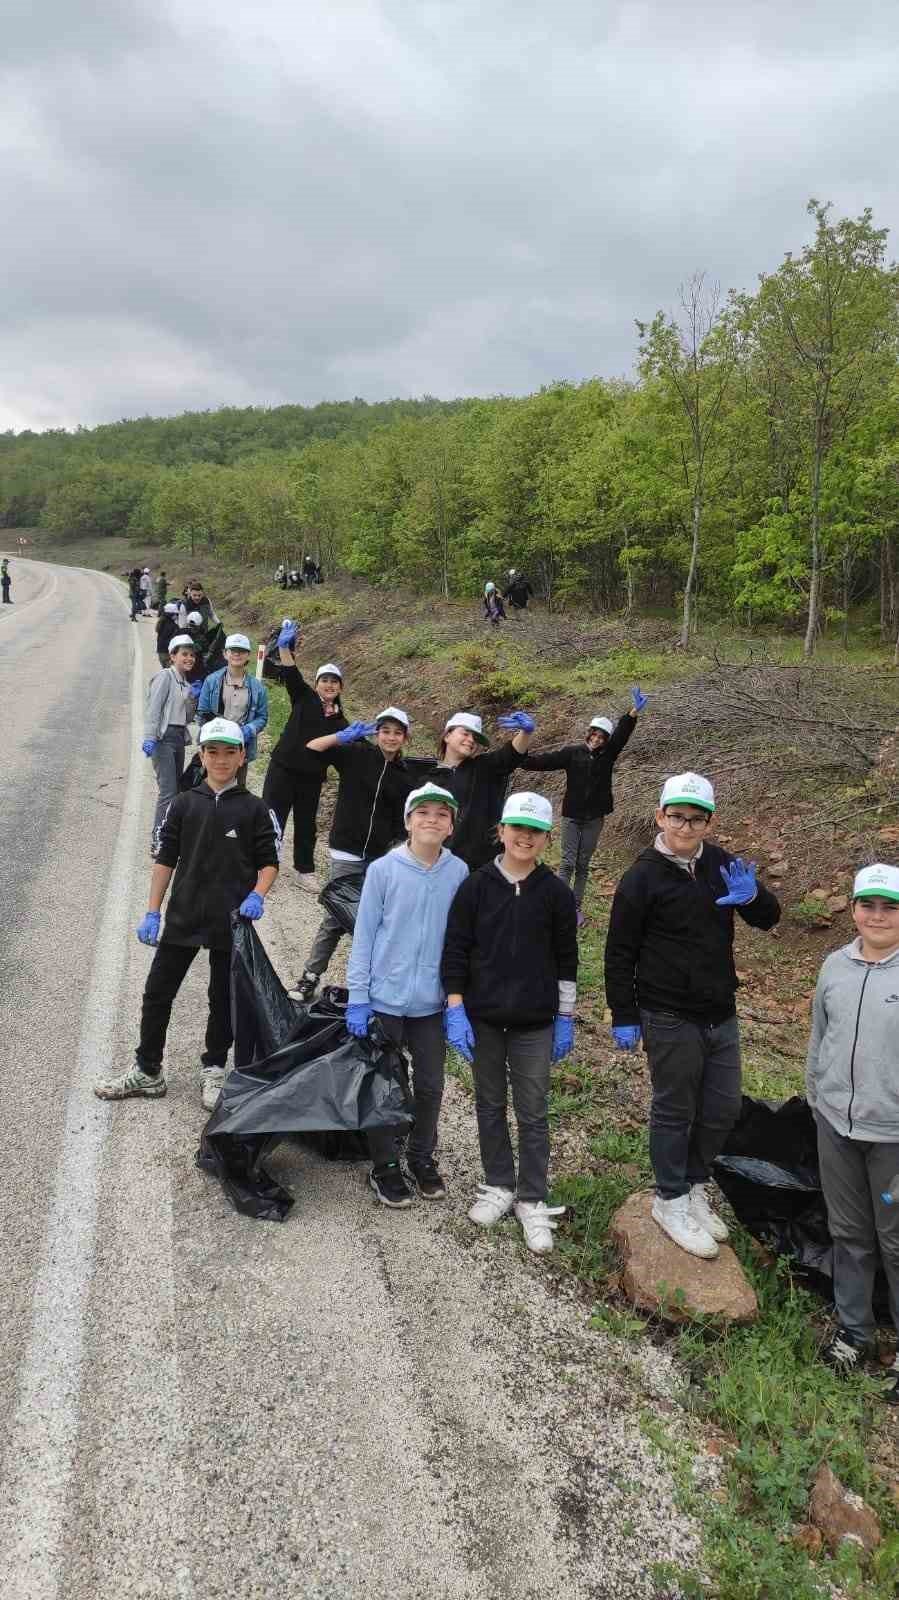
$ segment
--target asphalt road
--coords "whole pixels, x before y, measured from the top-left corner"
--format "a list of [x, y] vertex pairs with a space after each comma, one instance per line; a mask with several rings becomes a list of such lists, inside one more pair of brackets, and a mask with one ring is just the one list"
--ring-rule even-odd
[[[166, 1100], [108, 1106], [90, 1092], [94, 1078], [129, 1062], [149, 954], [133, 937], [145, 903], [154, 781], [139, 748], [144, 685], [155, 664], [151, 622], [129, 623], [121, 585], [99, 573], [14, 561], [14, 607], [0, 609], [2, 917], [0, 921], [0, 1135], [3, 1141], [0, 1266], [5, 1293], [1, 1374], [0, 1594], [7, 1600], [109, 1600], [206, 1596], [348, 1600], [532, 1600], [654, 1596], [653, 1562], [696, 1559], [696, 1530], [674, 1507], [672, 1485], [638, 1429], [639, 1411], [665, 1402], [674, 1378], [661, 1353], [630, 1351], [589, 1330], [587, 1309], [523, 1252], [512, 1222], [485, 1237], [464, 1218], [478, 1173], [471, 1104], [459, 1090], [449, 1091], [441, 1140], [450, 1201], [394, 1215], [373, 1203], [362, 1166], [333, 1166], [285, 1145], [273, 1163], [298, 1196], [286, 1224], [265, 1225], [237, 1217], [215, 1182], [195, 1169], [205, 988], [201, 956], [179, 997], [169, 1041]], [[259, 928], [279, 969], [292, 976], [319, 915], [286, 868]]]

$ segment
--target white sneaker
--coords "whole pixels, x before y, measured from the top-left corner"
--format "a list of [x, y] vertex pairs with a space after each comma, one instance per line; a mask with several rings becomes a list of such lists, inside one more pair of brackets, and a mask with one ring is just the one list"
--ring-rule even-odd
[[706, 1185], [696, 1183], [690, 1189], [690, 1209], [698, 1224], [717, 1241], [724, 1242], [729, 1238], [729, 1231], [725, 1222], [711, 1207]]
[[712, 1259], [718, 1256], [718, 1246], [714, 1238], [697, 1220], [691, 1205], [691, 1194], [685, 1195], [666, 1200], [656, 1194], [653, 1201], [651, 1215], [666, 1235], [686, 1252], [701, 1258]]
[[514, 1191], [479, 1183], [477, 1199], [468, 1212], [469, 1219], [480, 1226], [490, 1227], [510, 1212], [514, 1203]]
[[201, 1067], [201, 1097], [203, 1108], [209, 1111], [214, 1110], [218, 1102], [226, 1074], [226, 1069], [213, 1066]]
[[314, 872], [297, 872], [297, 882], [299, 887], [306, 892], [317, 895], [321, 892], [322, 884]]
[[553, 1232], [558, 1224], [552, 1219], [564, 1213], [566, 1208], [562, 1206], [548, 1207], [544, 1201], [534, 1202], [518, 1201], [515, 1205], [515, 1213], [522, 1226], [528, 1248], [535, 1253], [550, 1253], [553, 1248]]

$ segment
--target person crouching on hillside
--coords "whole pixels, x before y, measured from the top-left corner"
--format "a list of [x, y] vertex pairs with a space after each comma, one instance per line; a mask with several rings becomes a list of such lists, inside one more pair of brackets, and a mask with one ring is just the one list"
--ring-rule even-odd
[[[854, 879], [852, 913], [858, 937], [825, 959], [815, 989], [807, 1064], [807, 1097], [816, 1121], [820, 1176], [833, 1243], [833, 1288], [839, 1326], [821, 1353], [826, 1363], [847, 1374], [858, 1369], [874, 1337], [873, 1289], [879, 1254], [887, 1281], [892, 1319], [899, 1335], [899, 1200], [885, 1198], [899, 1171], [899, 867], [877, 863], [859, 871]], [[888, 1372], [884, 1399], [899, 1406], [899, 1353]]]
[[527, 755], [521, 765], [528, 771], [565, 770], [567, 781], [562, 805], [560, 878], [570, 886], [573, 875], [579, 927], [584, 921], [582, 906], [590, 865], [606, 818], [613, 811], [612, 770], [615, 762], [635, 730], [637, 718], [649, 698], [635, 685], [632, 690], [632, 709], [621, 716], [615, 725], [606, 717], [594, 716], [587, 729], [583, 743], [564, 746], [558, 750]]
[[780, 920], [777, 897], [756, 881], [756, 868], [729, 854], [709, 839], [716, 804], [712, 784], [703, 776], [688, 771], [665, 781], [656, 813], [657, 837], [622, 876], [614, 895], [605, 950], [605, 981], [614, 1041], [621, 1050], [636, 1050], [642, 1037], [651, 1076], [650, 1153], [657, 1187], [651, 1214], [662, 1230], [687, 1253], [707, 1258], [718, 1255], [718, 1241], [728, 1238], [726, 1225], [711, 1208], [706, 1188], [712, 1169], [741, 1108], [741, 1059], [735, 997], [738, 984], [733, 959], [734, 909], [749, 926], [769, 930]]
[[[475, 872], [460, 886], [450, 910], [440, 974], [448, 996], [445, 1022], [447, 1042], [472, 1063], [478, 1131], [484, 1178], [468, 1217], [480, 1226], [492, 1226], [514, 1207], [529, 1249], [538, 1253], [551, 1252], [556, 1218], [565, 1208], [546, 1205], [549, 1153], [548, 1099], [551, 1065], [568, 1054], [573, 1047], [578, 951], [575, 903], [572, 891], [539, 861], [552, 827], [552, 805], [543, 795], [515, 792], [506, 799], [498, 832], [501, 850], [494, 861]], [[518, 1176], [509, 1135], [507, 1102], [510, 1083], [518, 1131]]]
[[[233, 1036], [230, 996], [231, 918], [233, 912], [254, 921], [262, 916], [265, 898], [277, 877], [280, 836], [275, 819], [259, 798], [237, 784], [237, 776], [246, 756], [241, 728], [229, 720], [216, 717], [200, 730], [200, 751], [206, 781], [172, 799], [159, 828], [147, 910], [137, 929], [138, 940], [156, 950], [144, 990], [139, 1037], [133, 1066], [123, 1074], [97, 1082], [93, 1090], [100, 1099], [161, 1098], [168, 1091], [162, 1063], [173, 1002], [200, 948], [208, 948], [210, 972], [208, 1021], [201, 1065], [201, 1099], [205, 1110], [213, 1110], [220, 1093]], [[161, 933], [162, 906], [171, 884], [171, 892]]]
[[[364, 1038], [374, 1018], [382, 1031], [411, 1054], [414, 1098], [414, 1124], [408, 1144], [408, 1168], [419, 1194], [430, 1201], [444, 1198], [447, 1190], [435, 1160], [438, 1123], [444, 1088], [445, 1046], [443, 1013], [445, 996], [440, 977], [440, 964], [449, 909], [457, 889], [468, 875], [468, 868], [444, 847], [454, 824], [458, 804], [449, 792], [428, 782], [410, 793], [404, 805], [407, 841], [372, 863], [366, 873], [347, 971], [349, 998], [345, 1020], [349, 1032]], [[380, 1202], [395, 1209], [409, 1206], [411, 1194], [400, 1164], [400, 1132], [387, 1129], [367, 1136], [374, 1165], [368, 1179]]]
[[536, 725], [529, 712], [517, 711], [498, 718], [498, 726], [514, 735], [509, 742], [491, 750], [479, 714], [461, 711], [453, 714], [445, 723], [437, 763], [429, 773], [433, 781], [448, 789], [458, 802], [459, 812], [450, 847], [473, 871], [493, 859], [496, 853], [496, 830], [512, 771], [523, 765]]
[[279, 633], [277, 643], [291, 710], [280, 738], [273, 748], [262, 795], [278, 816], [283, 831], [291, 811], [293, 816], [293, 862], [302, 890], [318, 894], [321, 886], [315, 874], [315, 852], [318, 807], [326, 768], [324, 756], [308, 747], [311, 740], [342, 731], [348, 726], [341, 702], [344, 674], [332, 661], [318, 667], [312, 684], [305, 679], [296, 662], [300, 631], [298, 623], [286, 618]]

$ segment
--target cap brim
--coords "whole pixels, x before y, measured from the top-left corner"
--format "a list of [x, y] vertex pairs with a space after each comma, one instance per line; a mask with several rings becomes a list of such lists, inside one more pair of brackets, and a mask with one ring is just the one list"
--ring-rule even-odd
[[243, 749], [244, 745], [242, 740], [237, 740], [216, 735], [216, 736], [207, 740], [200, 740], [200, 749], [207, 748], [213, 744], [220, 744], [228, 746], [235, 749]]
[[405, 809], [404, 816], [408, 817], [411, 813], [422, 805], [427, 804], [438, 805], [446, 809], [455, 817], [458, 812], [458, 804], [439, 797], [429, 796], [416, 801]]
[[715, 812], [715, 805], [691, 795], [671, 795], [666, 797], [661, 807], [662, 809], [674, 804], [687, 804], [711, 814]]
[[551, 831], [552, 823], [539, 821], [531, 817], [511, 816], [503, 816], [501, 820], [502, 825], [514, 825], [527, 827], [536, 831], [547, 832]]
[[853, 893], [853, 900], [864, 898], [879, 898], [889, 900], [893, 902], [899, 903], [899, 891], [895, 891], [880, 887], [865, 887]]

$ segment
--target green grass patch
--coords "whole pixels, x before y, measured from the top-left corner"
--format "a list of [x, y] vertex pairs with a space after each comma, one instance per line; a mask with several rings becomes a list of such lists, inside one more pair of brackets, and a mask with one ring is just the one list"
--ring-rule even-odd
[[434, 659], [440, 652], [441, 644], [433, 629], [426, 624], [422, 624], [398, 629], [388, 628], [379, 630], [377, 641], [379, 650], [384, 657], [390, 660]]
[[565, 1229], [559, 1236], [558, 1250], [560, 1258], [572, 1272], [596, 1285], [607, 1278], [615, 1263], [614, 1250], [609, 1237], [610, 1220], [628, 1195], [651, 1180], [647, 1132], [630, 1133], [609, 1129], [590, 1142], [589, 1149], [600, 1170], [594, 1172], [561, 1177], [553, 1185], [552, 1202], [568, 1207]]
[[315, 587], [313, 591], [283, 591], [276, 585], [267, 585], [246, 596], [246, 605], [253, 613], [278, 617], [290, 616], [301, 623], [341, 617], [347, 612], [346, 604], [332, 589]]

